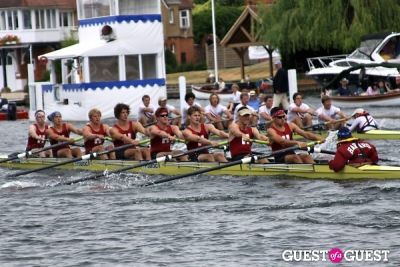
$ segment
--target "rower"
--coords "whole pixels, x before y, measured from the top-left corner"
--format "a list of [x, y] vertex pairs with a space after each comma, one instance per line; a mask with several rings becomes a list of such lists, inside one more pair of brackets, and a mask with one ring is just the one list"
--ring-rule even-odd
[[[89, 111], [88, 116], [90, 121], [83, 127], [82, 133], [84, 140], [85, 154], [90, 154], [94, 152], [100, 152], [114, 148], [110, 145], [105, 147], [103, 146], [104, 142], [106, 136], [110, 136], [110, 127], [106, 124], [101, 123], [101, 117], [102, 115], [100, 110], [94, 108]], [[112, 152], [108, 154], [103, 154], [98, 157], [101, 159], [115, 159], [115, 154], [116, 153]]]
[[251, 122], [250, 126], [251, 125], [252, 126], [257, 124], [258, 116], [257, 111], [255, 110], [250, 106], [249, 105], [249, 94], [247, 91], [243, 91], [240, 96], [240, 104], [237, 105], [235, 109], [233, 114], [234, 118], [234, 122], [238, 120], [238, 110], [243, 107], [245, 107], [251, 111], [252, 113], [250, 118]]
[[327, 95], [323, 95], [321, 98], [322, 106], [316, 110], [316, 114], [320, 123], [324, 122], [328, 125], [330, 125], [330, 129], [332, 130], [336, 130], [342, 126], [344, 122], [335, 122], [335, 120], [339, 118], [343, 119], [347, 119], [346, 115], [337, 107], [333, 105], [332, 104], [332, 99]]
[[[201, 105], [200, 103], [195, 101], [195, 95], [191, 92], [185, 94], [185, 103], [183, 104], [182, 115], [182, 120], [184, 124], [183, 127], [189, 123], [188, 118], [188, 109], [191, 107], [196, 106], [199, 108], [200, 108], [202, 114], [204, 114], [204, 110]], [[202, 121], [204, 121], [203, 118]]]
[[378, 123], [376, 121], [368, 112], [361, 108], [356, 108], [350, 117], [354, 118], [354, 119], [351, 125], [350, 127], [349, 125], [349, 130], [352, 131], [356, 130], [359, 133], [364, 133], [370, 130], [377, 129], [379, 129]]
[[[208, 123], [212, 123], [217, 129], [222, 130], [228, 127], [232, 120], [232, 115], [230, 111], [224, 106], [219, 103], [220, 101], [218, 94], [214, 93], [212, 93], [209, 98], [209, 100], [210, 104], [205, 107], [205, 111], [206, 121]], [[222, 118], [225, 113], [227, 120], [223, 121]]]
[[368, 164], [377, 164], [378, 160], [378, 154], [374, 145], [356, 138], [353, 138], [350, 130], [346, 127], [341, 127], [336, 135], [338, 136], [337, 149], [335, 156], [333, 160], [329, 161], [329, 167], [336, 172], [342, 170], [346, 165], [350, 165], [356, 167]]
[[[64, 123], [62, 120], [62, 116], [60, 112], [56, 111], [47, 116], [48, 120], [52, 122], [53, 126], [49, 127], [47, 131], [51, 146], [61, 142], [68, 142], [72, 145], [75, 141], [74, 139], [69, 137], [71, 132], [76, 133], [74, 134], [82, 135], [82, 130], [77, 128], [70, 123]], [[72, 148], [67, 144], [52, 149], [53, 156], [61, 158], [73, 158], [73, 157], [77, 158], [82, 156], [82, 153], [79, 147]]]
[[[168, 113], [172, 122], [171, 124], [176, 125], [179, 127], [181, 126], [181, 119], [179, 118], [181, 115], [180, 111], [173, 106], [168, 104], [167, 103], [167, 97], [161, 96], [158, 100], [158, 108], [166, 108], [168, 111]], [[173, 113], [176, 117], [174, 118], [170, 117]]]
[[[274, 107], [271, 111], [271, 115], [273, 119], [270, 127], [267, 131], [268, 136], [271, 143], [272, 152], [279, 150], [296, 145], [297, 145], [301, 148], [307, 148], [307, 143], [299, 141], [293, 140], [293, 132], [294, 132], [310, 140], [320, 141], [322, 142], [325, 140], [320, 136], [303, 130], [295, 124], [290, 122], [286, 122], [286, 116], [285, 112], [282, 108], [278, 107]], [[275, 162], [280, 163], [315, 163], [312, 157], [308, 154], [296, 154], [293, 150], [284, 154], [280, 154], [275, 157]]]
[[[170, 125], [168, 118], [169, 113], [167, 108], [162, 107], [157, 109], [155, 113], [157, 121], [157, 123], [149, 128], [150, 139], [151, 151], [151, 158], [155, 159], [156, 158], [167, 155], [177, 155], [183, 152], [180, 150], [171, 150], [171, 144], [178, 138], [183, 139], [183, 135], [178, 126], [174, 125]], [[187, 155], [179, 157], [178, 156], [178, 160], [183, 161], [188, 161]]]
[[[45, 146], [46, 140], [48, 136], [47, 132], [48, 126], [45, 122], [45, 112], [42, 110], [37, 110], [34, 115], [35, 115], [35, 123], [29, 126], [29, 134], [28, 141], [26, 149], [26, 151], [34, 151], [42, 148]], [[52, 157], [51, 149], [46, 151], [44, 151], [37, 154], [40, 157]]]
[[140, 104], [138, 110], [139, 122], [143, 125], [150, 124], [154, 122], [155, 122], [155, 118], [154, 111], [155, 113], [155, 108], [150, 102], [150, 96], [148, 95], [143, 95], [142, 100], [142, 104]]
[[301, 128], [310, 127], [312, 124], [312, 117], [315, 113], [315, 111], [309, 107], [310, 106], [304, 103], [303, 104], [302, 96], [300, 93], [297, 93], [293, 94], [293, 101], [294, 102], [289, 105], [288, 114], [288, 119], [287, 117], [288, 122], [292, 122]]
[[145, 135], [149, 135], [146, 130], [140, 122], [136, 122], [130, 121], [128, 117], [130, 113], [130, 108], [127, 104], [119, 103], [114, 107], [114, 115], [117, 121], [114, 125], [110, 130], [110, 134], [113, 140], [114, 146], [115, 148], [122, 146], [126, 144], [133, 144], [134, 146], [130, 148], [121, 149], [116, 151], [116, 158], [119, 159], [150, 160], [150, 149], [146, 147], [141, 148], [135, 146], [138, 146], [140, 142], [136, 138], [136, 134], [139, 132]]
[[[197, 106], [193, 106], [188, 109], [188, 116], [189, 124], [183, 132], [183, 135], [186, 141], [188, 141], [187, 146], [187, 150], [191, 150], [203, 146], [207, 145], [211, 145], [216, 146], [218, 142], [208, 140], [209, 133], [212, 133], [222, 138], [228, 138], [228, 134], [222, 131], [215, 128], [214, 125], [201, 123], [201, 110]], [[223, 153], [210, 153], [207, 148], [206, 150], [195, 153], [189, 155], [190, 160], [194, 161], [209, 162], [227, 162], [227, 161]]]
[[[232, 161], [239, 160], [245, 157], [253, 155], [251, 150], [252, 144], [251, 139], [255, 138], [264, 141], [268, 141], [268, 138], [260, 133], [256, 127], [251, 127], [251, 115], [254, 113], [247, 107], [243, 106], [237, 110], [238, 120], [231, 123], [229, 127], [229, 147]], [[257, 163], [267, 163], [268, 161], [265, 157], [264, 159], [258, 160]]]
[[270, 116], [270, 112], [272, 108], [273, 104], [273, 100], [272, 96], [266, 95], [268, 96], [264, 96], [263, 102], [258, 110], [259, 117], [258, 124], [258, 129], [260, 130], [264, 130], [268, 128], [272, 120], [272, 117]]

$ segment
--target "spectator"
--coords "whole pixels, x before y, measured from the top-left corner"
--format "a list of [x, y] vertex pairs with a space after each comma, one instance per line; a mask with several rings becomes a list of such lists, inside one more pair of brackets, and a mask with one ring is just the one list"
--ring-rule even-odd
[[348, 85], [349, 81], [345, 78], [344, 78], [342, 79], [341, 79], [339, 88], [336, 90], [338, 90], [338, 94], [341, 96], [348, 96], [352, 95], [352, 94], [349, 88], [348, 89]]
[[289, 107], [288, 96], [289, 89], [288, 80], [288, 75], [286, 70], [282, 67], [282, 62], [278, 61], [274, 63], [277, 70], [274, 77], [273, 78], [273, 93], [274, 91], [273, 100], [273, 107], [278, 107], [281, 105], [286, 111]]

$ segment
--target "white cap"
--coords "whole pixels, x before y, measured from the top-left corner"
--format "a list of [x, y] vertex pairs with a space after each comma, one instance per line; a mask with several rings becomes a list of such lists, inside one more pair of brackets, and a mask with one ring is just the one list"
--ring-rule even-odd
[[343, 79], [342, 78], [340, 82], [344, 82], [348, 83], [350, 81], [348, 79], [344, 78]]
[[162, 97], [159, 97], [158, 101], [166, 101], [167, 99], [168, 98], [164, 96], [160, 96]]
[[256, 95], [256, 92], [253, 90], [252, 89], [249, 93], [249, 95]]
[[358, 109], [355, 109], [351, 116], [353, 117], [354, 115], [364, 113], [364, 109], [360, 108], [356, 108]]
[[244, 108], [240, 110], [239, 109], [238, 114], [239, 116], [250, 115], [253, 113], [247, 108]]

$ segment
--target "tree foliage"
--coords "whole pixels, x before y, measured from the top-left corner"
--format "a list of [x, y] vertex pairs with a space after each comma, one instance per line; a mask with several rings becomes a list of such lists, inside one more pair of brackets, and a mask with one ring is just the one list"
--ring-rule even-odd
[[[211, 5], [209, 1], [201, 6], [196, 6], [196, 8], [193, 12], [193, 25], [194, 39], [196, 43], [200, 43], [203, 37], [211, 33], [212, 33], [212, 22]], [[243, 6], [223, 6], [216, 3], [215, 9], [216, 29], [216, 33], [219, 38], [222, 39], [240, 15], [243, 9]]]
[[258, 35], [261, 40], [266, 42], [279, 49], [284, 58], [302, 51], [338, 51], [349, 52], [357, 47], [361, 36], [370, 33], [385, 31], [400, 31], [400, 6], [397, 0], [316, 0], [312, 1], [308, 0], [278, 0], [271, 6], [259, 6], [259, 10], [258, 14], [261, 20], [261, 24], [258, 28]]

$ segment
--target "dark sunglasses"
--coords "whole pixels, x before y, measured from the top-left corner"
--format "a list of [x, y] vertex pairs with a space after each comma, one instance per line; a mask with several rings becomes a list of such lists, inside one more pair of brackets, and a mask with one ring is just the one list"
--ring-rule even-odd
[[168, 117], [168, 114], [160, 114], [159, 117]]
[[282, 119], [286, 118], [286, 116], [284, 115], [282, 116], [278, 116], [275, 118]]

